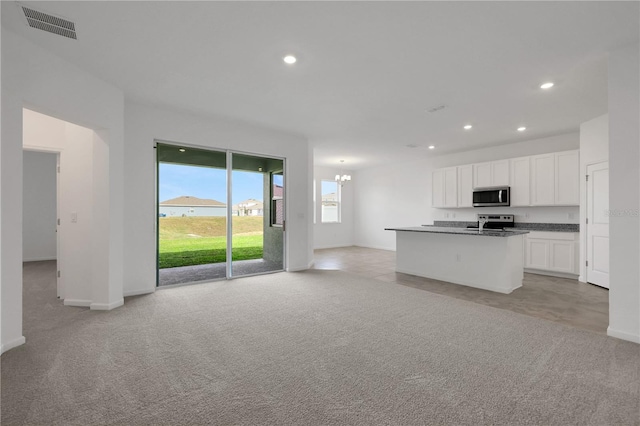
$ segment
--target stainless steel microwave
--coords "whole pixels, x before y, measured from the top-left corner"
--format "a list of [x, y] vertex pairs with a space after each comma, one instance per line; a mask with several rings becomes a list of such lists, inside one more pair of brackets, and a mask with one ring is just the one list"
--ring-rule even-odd
[[510, 187], [506, 186], [498, 187], [475, 188], [473, 191], [473, 207], [510, 206]]

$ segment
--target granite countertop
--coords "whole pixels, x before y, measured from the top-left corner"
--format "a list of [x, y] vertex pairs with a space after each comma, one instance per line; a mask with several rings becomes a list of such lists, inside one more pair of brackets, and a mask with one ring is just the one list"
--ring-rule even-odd
[[529, 233], [529, 231], [523, 230], [503, 231], [501, 230], [485, 229], [481, 232], [476, 229], [432, 226], [428, 225], [428, 226], [407, 227], [395, 228], [384, 228], [387, 230], [409, 232], [416, 232], [433, 233], [448, 234], [495, 237], [508, 237], [518, 235], [523, 235]]
[[[520, 230], [552, 232], [580, 232], [579, 224], [558, 223], [530, 223], [516, 222], [514, 229]], [[440, 227], [444, 227], [465, 228], [468, 226], [477, 226], [479, 222], [475, 221], [470, 222], [468, 221], [441, 221], [435, 220], [433, 226]]]

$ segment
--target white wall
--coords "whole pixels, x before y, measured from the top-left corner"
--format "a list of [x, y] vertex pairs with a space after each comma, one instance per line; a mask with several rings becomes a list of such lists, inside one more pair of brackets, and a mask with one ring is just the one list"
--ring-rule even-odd
[[[356, 222], [354, 222], [355, 244], [361, 246], [395, 250], [395, 233], [383, 229], [387, 227], [413, 226], [425, 224], [432, 224], [434, 220], [474, 221], [480, 210], [471, 208], [467, 209], [437, 209], [431, 207], [431, 174], [434, 169], [453, 166], [575, 149], [579, 149], [579, 136], [577, 132], [563, 135], [445, 155], [428, 155], [410, 162], [383, 166], [357, 171], [353, 177]], [[483, 213], [506, 213], [515, 214], [517, 222], [579, 223], [579, 207], [521, 207], [519, 208], [501, 208], [481, 209]]]
[[588, 165], [608, 161], [609, 153], [609, 121], [608, 114], [606, 114], [581, 124], [580, 129], [580, 222], [581, 226], [580, 245], [580, 281], [586, 282], [586, 244], [587, 242], [586, 231], [587, 199], [586, 200], [587, 189], [586, 174]]
[[639, 215], [640, 199], [640, 45], [636, 44], [610, 53], [609, 57], [608, 86], [609, 118], [609, 154], [610, 192], [609, 207], [612, 214], [610, 218], [610, 285], [609, 298], [610, 322], [607, 334], [640, 343], [640, 219]]
[[22, 331], [22, 214], [23, 135], [22, 122], [23, 106], [97, 131], [93, 137], [100, 139], [99, 151], [94, 150], [93, 215], [100, 214], [100, 227], [92, 238], [92, 245], [83, 249], [92, 251], [92, 277], [93, 283], [91, 307], [95, 309], [108, 309], [122, 304], [123, 188], [123, 143], [124, 95], [121, 91], [81, 70], [21, 37], [2, 28], [2, 112], [2, 143], [0, 148], [2, 195], [1, 206], [2, 234], [0, 238], [1, 266], [0, 281], [2, 289], [1, 351], [5, 351], [24, 342]]
[[23, 157], [23, 251], [23, 261], [55, 260], [57, 255], [56, 221], [57, 217], [56, 210], [57, 206], [56, 193], [56, 178], [57, 154], [31, 151], [25, 151]]
[[287, 231], [285, 236], [288, 249], [287, 270], [307, 269], [312, 259], [308, 249], [313, 240], [308, 225], [310, 219], [307, 214], [311, 209], [311, 183], [313, 170], [308, 168], [308, 161], [312, 154], [308, 143], [304, 138], [241, 122], [136, 104], [126, 103], [125, 135], [127, 142], [127, 155], [125, 159], [125, 197], [127, 209], [126, 213], [124, 254], [125, 258], [124, 290], [126, 295], [147, 293], [155, 290], [156, 265], [155, 230], [155, 163], [154, 140], [167, 141], [207, 148], [228, 149], [269, 156], [286, 157], [286, 225]]
[[354, 181], [347, 182], [341, 189], [341, 219], [340, 223], [322, 223], [321, 180], [327, 180], [334, 181], [337, 174], [349, 174], [353, 176], [352, 171], [337, 168], [319, 167], [314, 167], [315, 196], [316, 200], [315, 205], [315, 213], [316, 221], [314, 225], [314, 249], [351, 246], [354, 244], [353, 222], [354, 220], [354, 200], [353, 196], [354, 190]]

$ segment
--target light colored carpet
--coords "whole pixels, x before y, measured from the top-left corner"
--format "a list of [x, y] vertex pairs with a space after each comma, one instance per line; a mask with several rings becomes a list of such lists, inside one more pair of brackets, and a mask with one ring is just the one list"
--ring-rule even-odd
[[372, 425], [451, 424], [640, 425], [640, 346], [635, 344], [541, 320], [411, 288], [366, 279], [335, 271], [309, 271], [301, 273], [283, 273], [162, 290], [151, 295], [128, 298], [123, 307], [108, 313], [59, 306], [59, 302], [47, 303], [41, 293], [52, 286], [35, 280], [25, 291], [25, 309], [27, 344], [2, 355], [2, 424], [112, 424], [151, 425], [231, 424]]

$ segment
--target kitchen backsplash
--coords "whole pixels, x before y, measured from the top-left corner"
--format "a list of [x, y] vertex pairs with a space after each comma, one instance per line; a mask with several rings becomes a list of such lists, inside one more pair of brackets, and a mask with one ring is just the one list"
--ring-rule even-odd
[[[540, 231], [563, 232], [579, 232], [579, 224], [567, 223], [519, 223], [516, 218], [515, 228], [531, 231]], [[439, 221], [437, 220], [433, 222], [435, 226], [446, 227], [461, 227], [465, 228], [468, 226], [477, 226], [477, 221]]]

